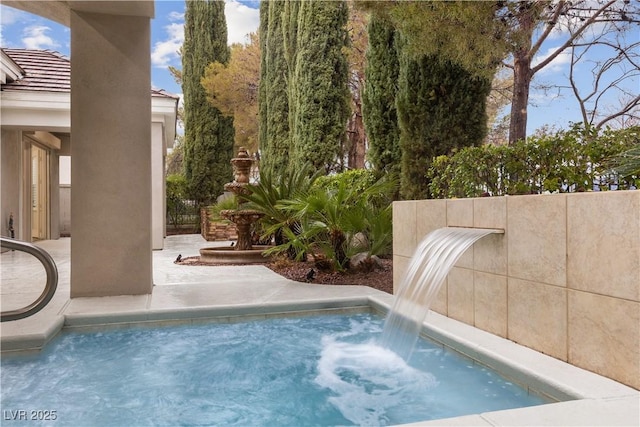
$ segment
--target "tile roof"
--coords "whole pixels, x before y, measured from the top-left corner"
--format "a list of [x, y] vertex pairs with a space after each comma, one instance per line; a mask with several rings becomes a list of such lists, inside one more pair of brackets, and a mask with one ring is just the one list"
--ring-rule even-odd
[[19, 90], [53, 92], [70, 92], [70, 60], [57, 52], [46, 50], [14, 49], [3, 48], [4, 52], [18, 65], [25, 71], [24, 77], [16, 81], [2, 85], [2, 90]]
[[[70, 92], [71, 66], [71, 62], [69, 58], [55, 51], [46, 50], [3, 48], [1, 49], [18, 65], [25, 71], [24, 77], [15, 81], [1, 85], [1, 91], [25, 91], [48, 92]], [[167, 92], [161, 89], [151, 89], [152, 96], [177, 99], [178, 97]]]

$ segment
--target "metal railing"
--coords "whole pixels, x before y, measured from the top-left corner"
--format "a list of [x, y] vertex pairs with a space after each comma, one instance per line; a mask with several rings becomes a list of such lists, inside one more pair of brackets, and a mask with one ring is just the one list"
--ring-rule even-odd
[[30, 243], [10, 238], [0, 237], [0, 246], [4, 248], [25, 252], [37, 258], [43, 265], [45, 269], [47, 277], [45, 287], [42, 293], [34, 302], [27, 306], [19, 309], [0, 312], [0, 321], [2, 322], [22, 319], [33, 315], [37, 313], [41, 310], [50, 302], [54, 295], [58, 284], [58, 273], [57, 268], [51, 256], [44, 250]]

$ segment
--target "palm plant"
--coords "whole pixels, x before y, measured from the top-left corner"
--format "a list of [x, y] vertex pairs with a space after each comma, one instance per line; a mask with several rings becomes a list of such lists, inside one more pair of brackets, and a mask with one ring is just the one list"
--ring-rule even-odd
[[340, 270], [347, 268], [349, 260], [356, 252], [367, 252], [368, 257], [388, 251], [391, 244], [391, 210], [389, 196], [397, 184], [397, 179], [382, 179], [363, 191], [341, 182], [334, 188], [324, 188], [316, 187], [306, 194], [301, 194], [294, 198], [280, 202], [277, 206], [291, 218], [295, 219], [300, 228], [289, 234], [287, 242], [274, 248], [275, 252], [295, 249], [299, 253], [320, 252], [333, 269]]
[[[265, 215], [259, 222], [262, 229], [261, 239], [265, 240], [273, 236], [276, 245], [282, 245], [294, 238], [299, 229], [298, 220], [289, 212], [281, 209], [279, 205], [282, 201], [303, 195], [308, 193], [319, 173], [312, 174], [310, 165], [306, 164], [296, 170], [274, 178], [269, 172], [261, 171], [259, 183], [250, 187], [251, 193], [241, 196], [247, 203], [246, 207], [257, 210]], [[293, 247], [288, 254], [292, 259], [301, 253]]]
[[237, 209], [238, 207], [238, 203], [236, 197], [224, 197], [213, 205], [208, 207], [208, 211], [209, 219], [213, 222], [222, 222], [229, 223], [230, 221], [224, 218], [219, 213], [224, 210]]

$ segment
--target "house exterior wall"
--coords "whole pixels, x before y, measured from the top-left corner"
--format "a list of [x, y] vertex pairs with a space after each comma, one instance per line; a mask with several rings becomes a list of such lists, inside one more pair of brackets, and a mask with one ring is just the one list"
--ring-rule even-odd
[[[69, 161], [59, 162], [60, 156], [71, 156], [71, 95], [69, 91], [43, 90], [41, 86], [39, 90], [4, 90], [2, 100], [2, 129], [15, 131], [20, 135], [16, 139], [23, 149], [21, 162], [15, 163], [22, 172], [18, 180], [14, 180], [22, 189], [19, 211], [15, 213], [16, 223], [27, 232], [20, 234], [24, 240], [30, 240], [31, 232], [30, 221], [31, 217], [28, 205], [29, 198], [30, 161], [28, 157], [32, 139], [36, 139], [40, 136], [44, 136], [48, 139], [38, 143], [50, 148], [49, 153], [48, 181], [50, 185], [48, 209], [48, 238], [58, 239], [64, 226], [64, 235], [70, 234], [70, 197], [67, 204], [61, 204], [59, 184], [61, 176], [70, 186], [70, 168]], [[161, 91], [152, 90], [150, 94], [152, 115], [150, 120], [152, 175], [152, 218], [152, 249], [162, 249], [165, 235], [165, 227], [164, 160], [167, 147], [175, 136], [175, 123], [177, 108], [177, 99]], [[70, 79], [49, 81], [47, 89], [65, 89], [64, 82]], [[44, 54], [41, 68], [46, 69], [48, 63], [51, 59]], [[93, 103], [99, 106], [101, 94], [95, 93]], [[55, 147], [48, 146], [50, 141], [55, 141]], [[120, 105], [127, 104], [121, 100]], [[19, 57], [21, 53], [13, 53]], [[61, 60], [56, 55], [55, 60]]]
[[[36, 143], [31, 134], [18, 129], [3, 127], [1, 131], [2, 135], [1, 167], [2, 173], [2, 194], [1, 205], [2, 224], [0, 232], [3, 236], [10, 236], [8, 228], [9, 215], [13, 213], [14, 220], [15, 238], [31, 242], [31, 217], [30, 204], [31, 192], [30, 188], [31, 178], [31, 146]], [[48, 238], [55, 239], [60, 238], [59, 193], [58, 189], [59, 169], [59, 158], [57, 150], [42, 146], [47, 153], [48, 187]]]
[[432, 307], [434, 311], [636, 388], [640, 390], [640, 191], [614, 192], [395, 202], [393, 207], [394, 223], [394, 291], [398, 289], [417, 243], [429, 232], [445, 226], [454, 226], [505, 229], [505, 235], [490, 235], [480, 240], [464, 254], [449, 274]]
[[21, 200], [22, 160], [21, 155], [22, 151], [21, 132], [17, 130], [3, 129], [1, 131], [1, 155], [0, 175], [1, 183], [0, 216], [1, 220], [0, 233], [3, 236], [10, 236], [8, 227], [9, 215], [13, 212], [14, 220], [15, 238], [23, 238], [24, 234], [24, 221], [22, 217]]

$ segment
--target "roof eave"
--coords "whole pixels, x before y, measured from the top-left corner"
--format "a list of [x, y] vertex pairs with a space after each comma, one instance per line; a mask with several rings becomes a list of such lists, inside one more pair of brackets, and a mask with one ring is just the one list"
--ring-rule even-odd
[[3, 49], [0, 49], [1, 57], [1, 73], [0, 80], [3, 85], [9, 81], [15, 81], [21, 79], [25, 74], [24, 69], [17, 64]]

